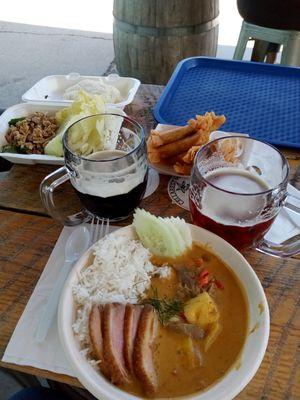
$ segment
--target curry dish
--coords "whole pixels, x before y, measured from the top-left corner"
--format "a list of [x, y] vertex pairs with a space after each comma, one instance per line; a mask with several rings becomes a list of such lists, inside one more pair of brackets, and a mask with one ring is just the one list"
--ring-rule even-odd
[[[182, 396], [202, 391], [218, 381], [237, 363], [246, 338], [248, 325], [248, 307], [245, 294], [237, 278], [219, 258], [207, 249], [194, 243], [192, 247], [180, 257], [172, 258], [152, 256], [152, 263], [160, 267], [169, 265], [171, 273], [166, 277], [152, 277], [151, 286], [141, 304], [130, 304], [112, 303], [93, 307], [90, 316], [90, 336], [95, 355], [100, 362], [99, 367], [101, 371], [110, 381], [126, 391], [142, 397], [171, 397]], [[112, 328], [119, 322], [122, 327], [119, 332]]]

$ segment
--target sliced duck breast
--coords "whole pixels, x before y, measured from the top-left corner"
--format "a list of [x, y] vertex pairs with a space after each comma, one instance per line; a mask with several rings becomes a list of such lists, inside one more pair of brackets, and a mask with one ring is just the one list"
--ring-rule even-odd
[[124, 353], [124, 328], [125, 306], [124, 304], [116, 303], [108, 303], [110, 304], [105, 304], [103, 312], [103, 346], [104, 358], [110, 369], [110, 378], [112, 382], [118, 385], [128, 382], [130, 378], [125, 366]]
[[133, 365], [135, 374], [142, 384], [145, 391], [148, 396], [154, 396], [158, 385], [156, 372], [154, 367], [152, 350], [151, 346], [155, 337], [157, 329], [157, 321], [155, 311], [151, 305], [145, 305], [141, 313], [138, 326], [134, 347], [133, 358]]
[[102, 323], [103, 307], [96, 304], [95, 303], [92, 307], [89, 317], [89, 334], [92, 347], [93, 353], [97, 361], [100, 361], [99, 364], [100, 371], [107, 377], [110, 378], [109, 369], [103, 355], [103, 342], [102, 327]]
[[139, 321], [140, 317], [143, 307], [139, 305], [133, 305], [128, 303], [125, 308], [124, 331], [124, 353], [125, 365], [129, 371], [133, 374], [134, 373], [133, 366], [133, 357], [134, 343], [136, 336]]

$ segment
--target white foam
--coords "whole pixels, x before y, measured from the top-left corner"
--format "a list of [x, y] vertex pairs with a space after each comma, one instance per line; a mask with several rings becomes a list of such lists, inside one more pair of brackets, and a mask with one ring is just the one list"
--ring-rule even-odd
[[[268, 219], [265, 214], [262, 218], [261, 214], [265, 207], [266, 203], [265, 195], [255, 194], [268, 190], [269, 186], [255, 173], [237, 168], [219, 168], [206, 175], [205, 178], [219, 189], [214, 188], [213, 186], [207, 185], [202, 194], [201, 206], [202, 204], [201, 213], [223, 225], [230, 225], [247, 226], [257, 224], [260, 220], [264, 220]], [[224, 191], [220, 192], [221, 189], [236, 193], [237, 194], [228, 193]], [[244, 194], [251, 194], [245, 197]]]
[[95, 153], [91, 156], [89, 158], [96, 160], [98, 159], [107, 160], [119, 158], [118, 166], [124, 167], [115, 171], [111, 171], [111, 163], [108, 161], [106, 165], [104, 161], [100, 171], [98, 163], [91, 163], [85, 166], [81, 165], [77, 168], [77, 177], [72, 177], [71, 180], [72, 184], [79, 192], [105, 198], [128, 193], [137, 186], [144, 181], [145, 175], [147, 171], [147, 164], [145, 158], [143, 157], [131, 165], [127, 165], [127, 161], [122, 162], [121, 158], [125, 153], [121, 151], [102, 151], [104, 152]]

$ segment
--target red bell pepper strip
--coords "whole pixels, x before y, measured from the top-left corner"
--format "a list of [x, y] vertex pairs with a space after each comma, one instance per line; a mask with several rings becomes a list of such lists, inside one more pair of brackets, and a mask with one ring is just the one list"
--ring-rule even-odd
[[214, 282], [217, 287], [218, 288], [223, 290], [224, 288], [224, 286], [221, 281], [215, 279], [215, 281]]
[[203, 269], [200, 273], [198, 277], [198, 282], [200, 287], [206, 286], [209, 282], [211, 280], [211, 276], [210, 272], [206, 269]]

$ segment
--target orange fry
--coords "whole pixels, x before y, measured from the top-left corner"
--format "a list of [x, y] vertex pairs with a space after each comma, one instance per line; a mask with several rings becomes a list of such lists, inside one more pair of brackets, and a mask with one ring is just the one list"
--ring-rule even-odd
[[175, 163], [173, 167], [176, 173], [183, 175], [190, 175], [192, 167], [192, 165], [184, 164], [182, 164], [178, 162], [176, 163]]
[[200, 115], [196, 115], [196, 119], [189, 119], [188, 124], [198, 130], [207, 131], [209, 130], [211, 132], [220, 128], [220, 126], [224, 124], [226, 120], [225, 116], [223, 115], [217, 116], [213, 111], [211, 112], [206, 112], [204, 116]]
[[198, 132], [199, 134], [199, 138], [196, 144], [196, 145], [200, 146], [205, 144], [208, 143], [210, 136], [211, 131], [210, 130], [206, 131], [203, 131], [199, 130]]
[[217, 130], [226, 122], [226, 117], [223, 115], [219, 115], [221, 116], [216, 116], [214, 120], [213, 121], [212, 127], [212, 131]]
[[187, 153], [187, 151], [186, 151], [182, 153], [170, 158], [166, 160], [167, 163], [171, 165], [175, 164], [177, 162], [182, 163], [183, 161], [183, 159]]
[[223, 153], [225, 161], [230, 162], [236, 162], [237, 158], [237, 154], [239, 153], [239, 147], [241, 144], [239, 139], [237, 138], [226, 138], [221, 144], [221, 152]]
[[186, 164], [192, 164], [196, 155], [198, 151], [201, 147], [202, 146], [192, 146], [187, 152], [185, 155], [182, 159]]
[[[212, 111], [207, 112], [203, 115], [196, 115], [194, 119], [190, 119], [186, 126], [176, 128], [163, 131], [152, 130], [147, 141], [147, 146], [149, 161], [154, 164], [164, 162], [173, 167], [178, 174], [186, 175], [190, 174], [195, 157], [199, 149], [205, 144], [209, 142], [211, 132], [219, 129], [226, 120], [225, 115], [217, 115]], [[227, 149], [222, 149], [228, 159], [233, 159], [235, 153], [235, 149], [231, 142]]]
[[194, 130], [190, 125], [186, 125], [186, 126], [176, 128], [164, 131], [151, 130], [151, 134], [150, 134], [152, 138], [153, 147], [157, 147], [161, 146], [165, 144], [171, 143], [181, 139], [187, 136], [192, 134]]
[[152, 141], [152, 137], [151, 134], [147, 140], [147, 151], [148, 157], [150, 162], [154, 164], [160, 162], [161, 159], [159, 154], [157, 150], [153, 145]]
[[[158, 158], [161, 160], [167, 159], [182, 153], [186, 151], [192, 146], [196, 144], [199, 139], [199, 133], [197, 132], [192, 135], [168, 144], [161, 146], [160, 147], [155, 149], [158, 155], [156, 158]], [[150, 153], [153, 153], [154, 149], [150, 147]]]

